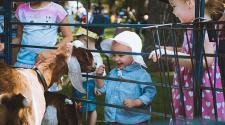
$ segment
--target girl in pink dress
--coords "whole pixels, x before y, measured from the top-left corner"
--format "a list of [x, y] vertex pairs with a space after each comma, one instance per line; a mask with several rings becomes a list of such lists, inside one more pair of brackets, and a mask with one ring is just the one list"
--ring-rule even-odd
[[[182, 89], [183, 93], [184, 106], [182, 106], [181, 96], [178, 88], [172, 90], [172, 96], [175, 115], [176, 117], [181, 116], [185, 113], [187, 119], [193, 119], [194, 104], [193, 99], [193, 89]], [[221, 80], [220, 70], [217, 63], [215, 66], [216, 57], [206, 57], [206, 61], [203, 57], [203, 75], [202, 82], [201, 86], [206, 87], [210, 87], [208, 88], [214, 87], [214, 83], [216, 87], [222, 89]], [[195, 0], [163, 0], [164, 2], [168, 2], [173, 8], [173, 12], [179, 19], [183, 23], [191, 23], [195, 18]], [[176, 72], [176, 67], [178, 67], [177, 63], [175, 63], [175, 59], [173, 57], [172, 62], [174, 63], [175, 69], [173, 85], [178, 87], [180, 81], [183, 88], [184, 87], [193, 88], [193, 83], [192, 64], [190, 59], [179, 58], [179, 63], [178, 61], [180, 71]], [[215, 120], [215, 112], [212, 93], [211, 89], [203, 89], [201, 97], [202, 97], [202, 118], [205, 119]], [[191, 56], [192, 48], [193, 30], [187, 30], [184, 34], [184, 38], [182, 47], [178, 49], [178, 55]], [[212, 20], [211, 15], [212, 17], [213, 12], [217, 12], [217, 10], [222, 4], [222, 0], [205, 0], [205, 13], [204, 17], [207, 21]], [[218, 118], [219, 121], [225, 121], [225, 109], [223, 93], [216, 91], [216, 102]], [[171, 55], [175, 55], [174, 50], [173, 52], [173, 47], [160, 47], [159, 49], [152, 51], [148, 58], [152, 59], [155, 63], [162, 55], [166, 54]], [[210, 42], [207, 32], [205, 34], [205, 39], [204, 43], [205, 53], [210, 54], [216, 54], [216, 46], [215, 42]], [[214, 76], [215, 78], [216, 81], [214, 81]], [[217, 61], [218, 63], [218, 58]]]

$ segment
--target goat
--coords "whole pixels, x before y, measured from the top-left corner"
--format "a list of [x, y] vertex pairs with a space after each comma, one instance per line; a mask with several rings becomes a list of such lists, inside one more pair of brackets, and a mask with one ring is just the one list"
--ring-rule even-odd
[[72, 101], [66, 96], [62, 94], [55, 92], [45, 92], [46, 106], [46, 110], [45, 115], [42, 122], [42, 125], [78, 125], [78, 120], [77, 113], [76, 104]]
[[94, 69], [93, 56], [90, 52], [83, 48], [77, 48], [68, 43], [59, 43], [57, 50], [47, 50], [42, 52], [38, 54], [36, 65], [35, 63], [35, 68], [31, 69], [16, 68], [12, 68], [4, 64], [0, 64], [0, 121], [0, 125], [41, 125], [42, 120], [45, 112], [46, 106], [44, 95], [44, 91], [53, 83], [59, 80], [62, 75], [68, 74], [71, 79], [72, 85], [80, 91], [83, 92], [82, 83], [78, 76], [80, 76], [80, 74], [77, 70], [81, 69], [82, 72], [91, 71]]

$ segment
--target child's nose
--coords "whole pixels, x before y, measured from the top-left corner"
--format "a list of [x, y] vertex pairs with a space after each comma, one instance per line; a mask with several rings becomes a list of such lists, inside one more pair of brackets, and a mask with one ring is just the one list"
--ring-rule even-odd
[[119, 57], [117, 55], [114, 59], [116, 62], [119, 61]]
[[113, 60], [114, 62], [118, 62], [119, 60], [119, 58], [118, 57], [114, 57]]

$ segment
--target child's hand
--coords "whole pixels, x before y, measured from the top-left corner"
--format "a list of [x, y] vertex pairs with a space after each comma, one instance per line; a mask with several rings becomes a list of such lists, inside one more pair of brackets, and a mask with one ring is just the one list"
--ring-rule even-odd
[[150, 53], [149, 58], [150, 59], [154, 60], [152, 61], [155, 62], [156, 62], [162, 57], [160, 56], [165, 54], [165, 50], [163, 49], [156, 49], [158, 50], [154, 50]]
[[156, 49], [158, 50], [154, 50], [150, 53], [149, 58], [150, 59], [154, 60], [153, 61], [153, 62], [157, 62], [161, 57], [161, 56], [166, 54], [167, 55], [175, 55], [173, 51], [169, 50], [161, 49]]
[[137, 107], [138, 107], [144, 104], [140, 99], [133, 99], [135, 100], [130, 99], [126, 99], [123, 101], [123, 105], [128, 108]]
[[101, 92], [98, 91], [97, 88], [94, 88], [94, 92], [96, 96], [101, 96]]
[[130, 108], [134, 107], [133, 103], [134, 105], [134, 100], [130, 99], [126, 99], [123, 101], [123, 105], [128, 108]]
[[0, 52], [4, 51], [4, 43], [0, 43]]
[[105, 69], [105, 65], [101, 65], [100, 67], [96, 69], [96, 75], [99, 76], [103, 76]]

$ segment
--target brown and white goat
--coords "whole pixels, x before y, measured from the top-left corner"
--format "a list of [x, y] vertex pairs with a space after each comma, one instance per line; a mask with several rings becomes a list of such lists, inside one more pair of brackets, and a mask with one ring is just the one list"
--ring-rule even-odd
[[[37, 63], [35, 65], [38, 70], [39, 74], [34, 69], [12, 68], [0, 63], [0, 125], [41, 125], [42, 120], [46, 108], [44, 95], [44, 91], [46, 90], [45, 86], [49, 87], [52, 83], [58, 81], [62, 75], [67, 74], [72, 78], [76, 78], [78, 77], [73, 75], [80, 75], [76, 70], [81, 68], [81, 71], [89, 71], [93, 70], [93, 58], [91, 53], [85, 49], [73, 47], [71, 44], [65, 43], [61, 43], [56, 50], [50, 50], [44, 51], [39, 54]], [[84, 91], [82, 87], [82, 82], [76, 79], [71, 80], [74, 87], [80, 91]], [[43, 78], [46, 84], [47, 85], [43, 85]]]

